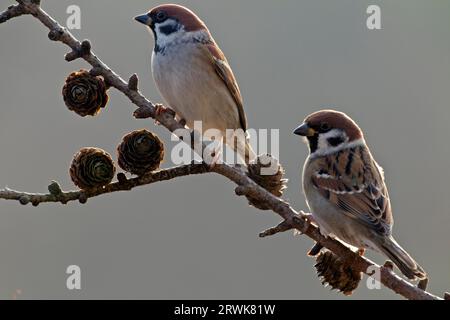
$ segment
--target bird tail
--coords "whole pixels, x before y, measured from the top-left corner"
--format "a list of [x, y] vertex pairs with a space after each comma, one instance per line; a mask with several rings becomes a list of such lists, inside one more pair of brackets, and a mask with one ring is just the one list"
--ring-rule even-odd
[[379, 248], [382, 252], [388, 256], [406, 277], [410, 279], [424, 279], [427, 277], [426, 273], [423, 269], [395, 240], [391, 235], [390, 237], [385, 239]]

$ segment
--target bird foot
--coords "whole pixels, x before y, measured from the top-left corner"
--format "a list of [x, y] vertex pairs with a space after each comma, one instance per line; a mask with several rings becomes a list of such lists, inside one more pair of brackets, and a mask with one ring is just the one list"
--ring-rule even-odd
[[174, 118], [175, 116], [175, 111], [169, 108], [164, 106], [161, 104], [156, 104], [155, 107], [155, 124], [158, 125], [161, 123], [157, 120], [156, 119], [164, 113], [168, 113], [168, 114], [173, 116]]
[[313, 257], [320, 253], [320, 252], [323, 247], [320, 243], [316, 242], [315, 244], [310, 250], [307, 254], [308, 256], [312, 256]]
[[363, 256], [365, 253], [365, 249], [363, 248], [359, 248], [357, 252], [359, 256]]
[[317, 224], [311, 213], [306, 213], [302, 211], [301, 210], [301, 215], [305, 220], [305, 225], [303, 231], [300, 231], [296, 229], [294, 229], [294, 236], [300, 235], [304, 233], [309, 228], [311, 224]]
[[186, 125], [187, 121], [183, 118], [179, 120], [179, 124], [183, 126], [184, 128]]
[[313, 216], [311, 213], [303, 213], [304, 218], [305, 218], [307, 223], [309, 224], [307, 225], [313, 224], [318, 225]]

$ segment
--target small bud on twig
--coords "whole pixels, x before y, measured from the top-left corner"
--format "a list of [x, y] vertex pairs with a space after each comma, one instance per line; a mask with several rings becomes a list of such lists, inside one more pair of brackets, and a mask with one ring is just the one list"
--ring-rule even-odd
[[50, 185], [49, 184], [48, 189], [51, 195], [58, 196], [62, 194], [63, 192], [58, 182], [54, 181], [52, 181]]
[[48, 38], [53, 41], [59, 41], [64, 33], [65, 32], [61, 29], [52, 29], [48, 34]]
[[30, 200], [29, 196], [23, 195], [25, 196], [21, 196], [19, 199], [20, 204], [25, 205], [27, 205], [30, 201]]
[[129, 89], [134, 91], [138, 91], [138, 77], [136, 73], [134, 73], [134, 74], [130, 76], [128, 83], [128, 87]]
[[154, 111], [149, 107], [140, 107], [134, 111], [133, 116], [137, 119], [143, 119], [152, 118], [154, 115]]
[[88, 199], [86, 194], [84, 192], [80, 192], [79, 198], [78, 199], [81, 204], [85, 204], [86, 203]]
[[86, 39], [82, 41], [80, 49], [80, 55], [82, 56], [89, 55], [91, 52], [91, 45], [90, 41]]
[[70, 62], [79, 58], [80, 58], [80, 52], [76, 50], [72, 50], [72, 51], [66, 54], [65, 55], [64, 57], [67, 62]]

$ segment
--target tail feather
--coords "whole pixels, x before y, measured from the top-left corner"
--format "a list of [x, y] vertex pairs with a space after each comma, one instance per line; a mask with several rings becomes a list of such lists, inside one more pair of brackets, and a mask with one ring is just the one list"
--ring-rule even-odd
[[245, 141], [239, 140], [235, 141], [232, 145], [233, 150], [244, 160], [246, 165], [247, 165], [255, 160], [257, 156], [252, 147], [251, 146], [249, 139], [245, 139]]
[[248, 140], [247, 140], [245, 145], [245, 149], [244, 158], [245, 162], [247, 165], [251, 162], [255, 160], [257, 156], [250, 144]]
[[400, 270], [404, 275], [410, 279], [424, 279], [427, 277], [426, 273], [423, 269], [392, 237], [386, 239], [380, 247], [381, 251], [388, 256]]

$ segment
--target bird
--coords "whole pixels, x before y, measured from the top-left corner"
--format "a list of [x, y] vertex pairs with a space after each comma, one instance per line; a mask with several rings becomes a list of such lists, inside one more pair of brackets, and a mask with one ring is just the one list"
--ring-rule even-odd
[[[202, 121], [202, 133], [210, 129], [217, 129], [225, 141], [248, 165], [256, 156], [249, 142], [249, 138], [247, 132], [247, 120], [243, 105], [243, 100], [238, 84], [231, 68], [225, 56], [212, 36], [206, 25], [196, 14], [186, 7], [174, 4], [164, 4], [153, 8], [147, 13], [134, 17], [137, 21], [147, 26], [153, 34], [154, 44], [151, 61], [152, 74], [157, 87], [170, 109], [174, 110], [179, 120], [192, 129], [195, 121]], [[156, 112], [165, 112], [160, 107]]]
[[318, 225], [320, 231], [323, 235], [338, 239], [358, 249], [359, 253], [363, 254], [365, 249], [375, 250], [387, 256], [400, 270], [408, 279], [426, 279], [426, 272], [397, 242], [392, 235], [393, 219], [392, 210], [383, 170], [374, 159], [370, 150], [366, 143], [362, 130], [349, 116], [341, 112], [333, 110], [321, 110], [307, 116], [301, 125], [296, 128], [293, 133], [303, 137], [309, 147], [310, 152], [303, 167], [303, 190], [308, 206], [311, 211], [311, 220]]

